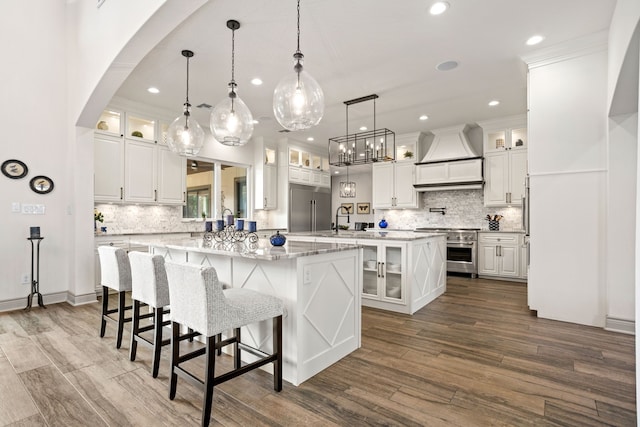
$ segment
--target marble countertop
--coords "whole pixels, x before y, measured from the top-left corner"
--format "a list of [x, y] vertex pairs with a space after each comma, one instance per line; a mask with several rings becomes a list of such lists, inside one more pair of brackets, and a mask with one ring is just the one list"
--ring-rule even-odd
[[340, 230], [337, 234], [333, 231], [304, 232], [288, 233], [287, 236], [291, 236], [294, 238], [297, 236], [331, 238], [358, 240], [366, 239], [377, 240], [383, 239], [384, 240], [410, 241], [441, 236], [445, 236], [447, 233], [428, 233], [408, 231], [362, 231]]
[[525, 232], [524, 230], [518, 229], [507, 229], [503, 230], [480, 230], [479, 233], [509, 233], [524, 234]]
[[212, 247], [205, 247], [203, 239], [192, 238], [190, 239], [162, 240], [137, 239], [131, 243], [143, 245], [148, 245], [153, 247], [173, 249], [227, 256], [267, 260], [273, 260], [290, 259], [300, 257], [357, 249], [360, 246], [354, 244], [334, 243], [305, 242], [287, 241], [284, 246], [276, 247], [271, 245], [269, 239], [259, 239], [253, 250], [247, 248], [242, 246], [238, 249], [227, 249], [213, 242]]

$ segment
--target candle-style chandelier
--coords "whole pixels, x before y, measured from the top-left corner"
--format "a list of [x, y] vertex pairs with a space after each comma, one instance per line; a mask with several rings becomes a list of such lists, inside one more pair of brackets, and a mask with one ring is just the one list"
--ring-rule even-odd
[[[355, 99], [344, 101], [346, 108], [346, 135], [332, 138], [329, 139], [329, 164], [335, 166], [346, 166], [371, 163], [381, 161], [388, 161], [395, 160], [395, 133], [387, 128], [376, 129], [376, 100], [379, 95], [373, 94], [367, 96]], [[349, 134], [349, 105], [373, 100], [373, 124], [374, 130], [366, 131], [358, 133]]]

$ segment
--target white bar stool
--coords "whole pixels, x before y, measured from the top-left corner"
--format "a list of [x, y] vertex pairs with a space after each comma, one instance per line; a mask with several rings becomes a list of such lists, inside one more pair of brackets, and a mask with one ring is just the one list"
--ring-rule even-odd
[[[170, 324], [169, 320], [163, 321], [163, 315], [169, 313], [169, 291], [163, 256], [140, 252], [129, 252], [129, 258], [131, 269], [133, 309], [130, 354], [130, 360], [135, 362], [138, 343], [153, 349], [152, 368], [152, 375], [155, 379], [158, 374], [162, 346], [170, 344], [170, 339], [163, 340], [163, 327]], [[140, 307], [145, 304], [153, 309], [153, 313], [140, 314]], [[140, 319], [153, 318], [153, 324], [140, 327]], [[153, 330], [153, 340], [146, 339], [141, 334]]]
[[[251, 290], [238, 288], [223, 289], [222, 283], [218, 281], [216, 270], [212, 267], [166, 261], [165, 267], [167, 274], [171, 304], [170, 318], [172, 323], [170, 388], [169, 396], [172, 401], [175, 397], [178, 375], [204, 392], [202, 416], [202, 426], [209, 426], [214, 386], [269, 363], [273, 363], [274, 377], [274, 390], [281, 391], [282, 387], [282, 318], [284, 307], [282, 300], [272, 296], [259, 293]], [[240, 327], [269, 319], [272, 319], [273, 337], [273, 354], [267, 354], [258, 349], [240, 343]], [[206, 347], [180, 355], [179, 343], [182, 338], [180, 334], [180, 324], [201, 333], [206, 339]], [[234, 344], [234, 370], [215, 376], [215, 350], [230, 344]], [[201, 380], [183, 367], [182, 363], [205, 354], [205, 379]], [[242, 367], [240, 350], [249, 352], [260, 359]], [[230, 329], [234, 331], [234, 335], [226, 340], [216, 342], [216, 336], [222, 332]]]
[[[101, 273], [102, 297], [102, 308], [100, 337], [104, 337], [107, 321], [115, 322], [117, 328], [116, 349], [121, 347], [124, 323], [132, 321], [131, 317], [125, 318], [125, 311], [131, 309], [131, 306], [125, 306], [125, 296], [127, 291], [131, 291], [131, 273], [129, 259], [126, 253], [123, 249], [110, 246], [99, 246], [98, 250], [100, 262]], [[109, 289], [112, 289], [118, 292], [118, 307], [114, 309], [108, 309]], [[117, 313], [117, 318], [113, 318], [109, 315]]]

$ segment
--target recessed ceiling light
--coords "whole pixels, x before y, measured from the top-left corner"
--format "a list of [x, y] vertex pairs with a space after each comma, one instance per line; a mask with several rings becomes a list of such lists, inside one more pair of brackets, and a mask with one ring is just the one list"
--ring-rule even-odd
[[421, 115], [419, 118], [419, 120], [424, 121], [428, 119], [428, 116], [426, 115]]
[[337, 170], [333, 173], [335, 174], [339, 174], [339, 171]]
[[314, 138], [313, 137], [309, 137], [308, 136], [307, 141], [312, 142], [310, 141], [314, 141]]
[[450, 60], [452, 61], [447, 61], [440, 63], [436, 66], [436, 69], [440, 71], [448, 71], [454, 69], [458, 66], [458, 62], [456, 61]]
[[489, 106], [496, 106], [500, 104], [501, 103], [497, 100], [493, 100], [488, 103]]
[[535, 35], [531, 37], [526, 41], [526, 44], [530, 46], [535, 45], [539, 43], [543, 40], [544, 40], [544, 37], [539, 35]]
[[448, 9], [449, 5], [447, 2], [442, 1], [438, 1], [438, 2], [433, 3], [431, 7], [430, 8], [430, 13], [433, 15], [439, 15], [443, 13]]
[[160, 92], [158, 88], [154, 87], [149, 87], [147, 90], [149, 93], [156, 94]]
[[256, 86], [259, 86], [263, 84], [263, 81], [259, 78], [256, 77], [251, 80], [251, 83]]
[[258, 120], [254, 119], [252, 121], [253, 124], [259, 124], [260, 122]]
[[358, 129], [362, 131], [368, 130], [367, 129], [367, 127], [366, 126], [362, 126]]

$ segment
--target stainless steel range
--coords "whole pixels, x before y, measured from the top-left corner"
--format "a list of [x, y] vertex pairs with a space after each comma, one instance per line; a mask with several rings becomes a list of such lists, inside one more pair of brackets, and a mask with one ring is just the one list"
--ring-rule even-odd
[[447, 237], [447, 272], [470, 273], [472, 278], [476, 277], [478, 271], [477, 266], [477, 244], [479, 228], [428, 228], [416, 228], [415, 232], [431, 232], [446, 233]]

